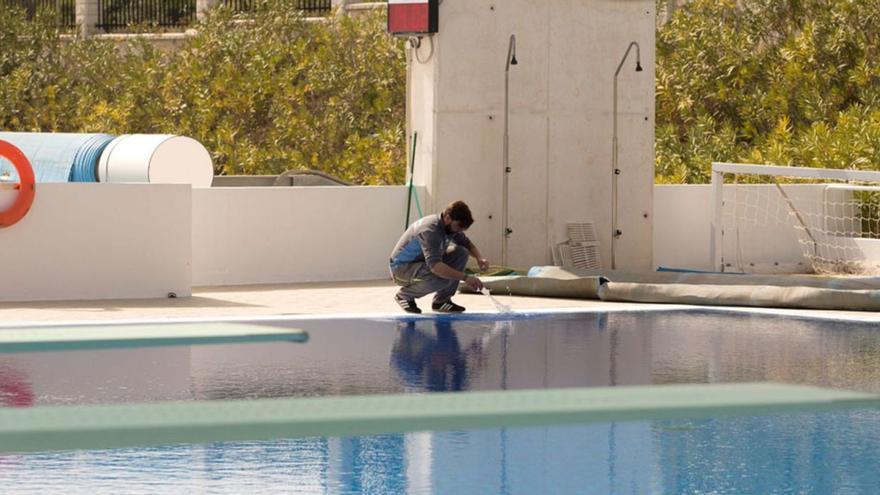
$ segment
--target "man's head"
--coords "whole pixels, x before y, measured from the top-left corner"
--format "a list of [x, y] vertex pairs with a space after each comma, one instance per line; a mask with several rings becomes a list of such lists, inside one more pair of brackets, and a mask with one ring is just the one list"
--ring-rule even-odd
[[473, 218], [469, 208], [463, 201], [455, 201], [447, 206], [442, 215], [446, 233], [450, 234], [467, 230], [473, 223]]

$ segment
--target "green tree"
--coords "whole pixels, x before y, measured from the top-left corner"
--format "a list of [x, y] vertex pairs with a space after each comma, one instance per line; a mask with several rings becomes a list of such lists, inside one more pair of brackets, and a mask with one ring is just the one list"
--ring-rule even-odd
[[344, 17], [325, 22], [306, 22], [288, 0], [264, 2], [244, 17], [224, 8], [215, 9], [178, 50], [164, 52], [141, 40], [120, 45], [100, 40], [62, 40], [48, 18], [29, 22], [13, 8], [0, 6], [0, 105], [0, 129], [37, 132], [170, 133], [190, 136], [202, 142], [214, 157], [216, 174], [276, 174], [292, 168], [317, 169], [357, 184], [400, 184], [405, 178], [405, 56], [401, 42], [385, 33], [385, 18], [381, 12], [355, 17]]
[[656, 178], [658, 182], [707, 182], [712, 160], [837, 168], [880, 169], [880, 20], [880, 3], [875, 0], [697, 0], [680, 7], [667, 23], [657, 29], [657, 81]]

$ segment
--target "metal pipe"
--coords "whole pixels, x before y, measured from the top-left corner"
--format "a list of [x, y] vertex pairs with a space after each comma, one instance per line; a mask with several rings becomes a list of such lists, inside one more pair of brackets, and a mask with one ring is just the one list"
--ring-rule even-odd
[[618, 165], [618, 76], [632, 48], [635, 46], [637, 59], [635, 69], [637, 73], [643, 70], [640, 63], [640, 48], [638, 43], [633, 40], [629, 45], [615, 72], [613, 82], [613, 112], [612, 165], [612, 211], [611, 268], [616, 269], [615, 247], [617, 239], [622, 236], [622, 232], [619, 228], [618, 221], [618, 177], [621, 171]]
[[502, 203], [502, 249], [501, 262], [502, 266], [507, 266], [508, 240], [513, 231], [509, 228], [508, 211], [509, 177], [511, 170], [509, 163], [509, 74], [511, 65], [519, 65], [516, 56], [516, 37], [511, 33], [506, 61], [505, 72], [504, 132], [503, 143], [503, 180]]

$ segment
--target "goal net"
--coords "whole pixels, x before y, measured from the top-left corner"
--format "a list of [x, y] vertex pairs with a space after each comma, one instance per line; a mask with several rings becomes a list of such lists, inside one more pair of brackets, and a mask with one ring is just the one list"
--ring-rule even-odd
[[710, 249], [715, 268], [727, 272], [760, 273], [800, 273], [874, 275], [880, 274], [880, 172], [738, 164], [714, 163], [712, 177], [712, 191], [714, 215]]

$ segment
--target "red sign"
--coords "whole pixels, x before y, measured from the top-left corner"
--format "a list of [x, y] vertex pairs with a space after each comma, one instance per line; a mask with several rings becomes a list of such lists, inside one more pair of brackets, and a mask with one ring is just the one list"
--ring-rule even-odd
[[388, 31], [392, 34], [429, 34], [438, 32], [438, 0], [388, 0]]

